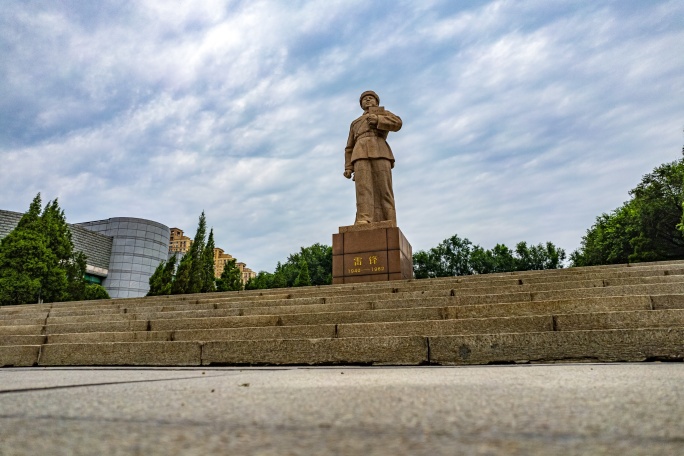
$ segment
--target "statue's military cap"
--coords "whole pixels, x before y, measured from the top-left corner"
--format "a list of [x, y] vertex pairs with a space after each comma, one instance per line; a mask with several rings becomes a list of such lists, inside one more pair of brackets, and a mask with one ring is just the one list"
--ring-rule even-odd
[[379, 106], [380, 101], [379, 96], [373, 91], [369, 90], [362, 93], [359, 99], [359, 101], [360, 105], [362, 100], [365, 96], [370, 95], [371, 95], [375, 97], [377, 101], [377, 102]]

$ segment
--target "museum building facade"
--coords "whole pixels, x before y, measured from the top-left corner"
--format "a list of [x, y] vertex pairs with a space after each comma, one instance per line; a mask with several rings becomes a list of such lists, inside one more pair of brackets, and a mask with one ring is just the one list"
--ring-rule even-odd
[[118, 217], [102, 220], [79, 223], [72, 225], [112, 238], [112, 243], [110, 261], [107, 275], [102, 284], [107, 290], [112, 298], [141, 297], [146, 295], [149, 290], [149, 280], [157, 267], [162, 261], [166, 261], [169, 255], [170, 228], [158, 222], [144, 219], [127, 217]]
[[[105, 287], [112, 298], [144, 297], [149, 290], [149, 280], [158, 265], [169, 257], [170, 228], [160, 223], [144, 219], [128, 217], [117, 217], [108, 219], [74, 224], [69, 224], [75, 249], [82, 252], [87, 256], [86, 281], [100, 284]], [[15, 228], [24, 214], [10, 211], [0, 210], [0, 240]]]

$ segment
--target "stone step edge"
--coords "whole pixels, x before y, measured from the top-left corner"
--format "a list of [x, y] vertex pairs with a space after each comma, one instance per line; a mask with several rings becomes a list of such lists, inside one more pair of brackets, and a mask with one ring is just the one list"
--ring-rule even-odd
[[[502, 293], [515, 292], [519, 290], [525, 292], [540, 292], [579, 288], [610, 287], [636, 285], [649, 285], [684, 282], [684, 274], [679, 275], [665, 275], [641, 277], [636, 277], [637, 284], [629, 278], [598, 278], [569, 281], [554, 281], [530, 284], [524, 283], [512, 283], [489, 285], [484, 283], [477, 287], [458, 287], [451, 283], [446, 283], [441, 286], [433, 282], [423, 284], [419, 287], [388, 287], [383, 290], [361, 288], [347, 291], [332, 291], [321, 288], [315, 293], [300, 294], [287, 293], [259, 296], [260, 299], [250, 300], [243, 296], [229, 292], [217, 295], [212, 293], [189, 295], [170, 295], [162, 297], [150, 297], [133, 302], [121, 300], [109, 301], [105, 303], [89, 302], [87, 307], [100, 306], [115, 306], [132, 308], [186, 304], [233, 303], [243, 304], [248, 303], [260, 304], [265, 301], [292, 301], [297, 300], [335, 298], [341, 296], [381, 296], [403, 293], [413, 293], [432, 290], [451, 290], [456, 293], [470, 294], [483, 294], [480, 292], [500, 289]], [[54, 303], [53, 308], [62, 309], [84, 307], [81, 301], [70, 303]]]
[[[561, 271], [582, 270], [600, 271], [604, 270], [613, 271], [621, 269], [628, 271], [637, 268], [652, 268], [656, 270], [661, 270], [659, 266], [668, 267], [672, 265], [684, 265], [684, 259], [671, 261], [597, 266], [552, 270], [530, 271], [519, 271], [508, 273], [500, 273], [466, 276], [458, 276], [428, 279], [412, 279], [390, 282], [391, 283], [407, 283], [443, 281], [466, 280], [485, 280], [496, 277], [515, 277], [528, 273], [534, 276], [556, 273]], [[159, 297], [147, 297], [114, 299], [105, 301], [112, 303], [124, 303], [128, 304], [153, 298], [164, 299], [172, 299], [178, 296], [184, 296], [183, 300], [192, 300], [198, 297], [209, 297], [217, 295], [235, 294], [265, 296], [273, 293], [284, 294], [286, 289], [290, 293], [296, 293], [300, 290], [309, 290], [313, 291], [327, 289], [335, 287], [341, 290], [353, 289], [361, 287], [367, 287], [384, 286], [387, 282], [382, 283], [334, 285], [327, 285], [311, 287], [258, 290], [244, 290], [237, 292], [231, 292], [182, 295], [174, 295]], [[44, 306], [51, 307], [62, 303], [48, 303], [44, 304], [27, 304], [11, 307], [18, 308], [29, 306]], [[90, 301], [78, 301], [83, 305], [102, 303], [104, 300], [92, 300]]]
[[[149, 320], [176, 318], [210, 318], [214, 317], [271, 315], [269, 316], [296, 314], [346, 311], [346, 306], [353, 306], [355, 311], [402, 309], [425, 307], [426, 299], [422, 298], [395, 299], [394, 300], [329, 303], [312, 303], [275, 306], [236, 308], [193, 308], [183, 310], [174, 308], [145, 311], [101, 313], [89, 313], [70, 315], [48, 315], [39, 318], [29, 319], [0, 320], [0, 327], [7, 324], [18, 325], [57, 324], [67, 324], [70, 317], [76, 319], [75, 323], [114, 321]], [[599, 300], [616, 301], [614, 300], [634, 301], [640, 298], [649, 299], [653, 308], [666, 305], [665, 300], [675, 301], [677, 296], [684, 302], [684, 295], [643, 295], [598, 297], [568, 299], [560, 299], [541, 301], [512, 301], [516, 302], [543, 302], [554, 303], [577, 302], [582, 303]], [[437, 305], [428, 305], [427, 307], [461, 306], [506, 305], [512, 302], [482, 303], [471, 303], [457, 302], [467, 300], [462, 297], [449, 296], [430, 299], [428, 304], [433, 304], [435, 299], [443, 301]], [[112, 319], [104, 319], [109, 315]], [[330, 310], [320, 310], [326, 307]], [[665, 296], [669, 299], [660, 299]]]
[[[243, 300], [238, 297], [232, 297], [200, 298], [196, 300], [187, 300], [164, 302], [153, 300], [140, 302], [135, 305], [117, 305], [107, 304], [88, 306], [88, 310], [97, 308], [106, 309], [112, 308], [134, 310], [155, 307], [204, 305], [220, 305], [228, 307], [258, 307], [282, 305], [295, 305], [300, 301], [319, 301], [319, 303], [342, 302], [364, 299], [371, 297], [376, 300], [389, 299], [408, 294], [418, 294], [427, 292], [448, 293], [452, 295], [473, 296], [500, 294], [557, 292], [576, 289], [586, 289], [631, 286], [650, 286], [676, 284], [684, 284], [684, 275], [679, 276], [669, 276], [642, 278], [638, 280], [611, 280], [599, 279], [557, 283], [528, 285], [524, 284], [514, 284], [498, 286], [486, 286], [474, 288], [426, 287], [419, 289], [396, 289], [382, 293], [366, 293], [367, 290], [358, 290], [364, 293], [332, 294], [291, 297], [284, 299], [277, 299]], [[65, 311], [69, 309], [79, 310], [84, 306], [55, 305], [51, 310]]]
[[5, 366], [172, 366], [249, 365], [445, 365], [574, 362], [633, 362], [653, 360], [668, 361], [684, 361], [684, 328], [582, 331], [423, 337], [419, 336], [366, 338], [191, 342], [146, 342], [0, 347], [0, 365]]
[[[373, 302], [388, 301], [400, 299], [426, 299], [453, 296], [465, 300], [484, 300], [504, 302], [510, 301], [512, 297], [518, 297], [522, 300], [538, 300], [561, 299], [565, 296], [579, 298], [597, 296], [641, 295], [648, 294], [684, 294], [684, 281], [664, 283], [628, 285], [555, 290], [543, 291], [527, 291], [487, 294], [459, 294], [452, 290], [446, 289], [433, 292], [413, 292], [399, 293], [379, 296], [373, 295], [360, 295], [348, 297], [334, 298], [333, 302], [312, 302], [308, 304], [334, 304], [348, 302]], [[234, 306], [226, 306], [217, 302], [213, 307], [241, 309], [264, 307], [280, 307], [269, 301], [270, 305], [264, 306], [264, 302], [254, 303], [250, 302], [251, 306], [246, 303], [239, 303]], [[297, 305], [294, 300], [282, 301], [282, 305]], [[127, 306], [123, 312], [128, 313]], [[87, 310], [92, 312], [92, 308]], [[46, 315], [50, 315], [51, 311]]]
[[199, 298], [217, 298], [232, 297], [237, 299], [254, 298], [268, 298], [272, 295], [284, 295], [288, 300], [296, 295], [305, 297], [313, 295], [360, 292], [389, 292], [397, 288], [414, 288], [439, 286], [444, 287], [457, 287], [462, 284], [464, 288], [477, 288], [493, 284], [497, 286], [530, 285], [539, 285], [570, 282], [601, 280], [616, 280], [676, 277], [684, 274], [684, 261], [678, 268], [659, 269], [636, 271], [632, 270], [605, 272], [591, 272], [554, 277], [548, 271], [532, 276], [508, 276], [496, 277], [489, 274], [466, 276], [457, 276], [428, 279], [408, 279], [397, 281], [389, 281], [373, 282], [338, 285], [323, 285], [312, 287], [291, 287], [265, 290], [257, 294], [245, 291], [199, 293], [194, 294], [153, 296], [127, 299], [126, 302], [142, 301], [154, 298], [159, 299], [175, 299], [182, 296], [181, 299], [192, 300]]
[[[655, 311], [651, 310], [556, 314], [525, 316], [406, 321], [328, 324], [312, 325], [200, 329], [185, 329], [151, 331], [70, 333], [33, 336], [14, 336], [19, 341], [32, 337], [41, 344], [120, 342], [243, 340], [364, 337], [364, 333], [380, 336], [403, 336], [418, 335], [425, 336], [537, 332], [618, 329], [684, 328], [684, 309]], [[11, 341], [13, 336], [0, 337], [0, 346], [4, 340]]]
[[[611, 308], [616, 300], [626, 311], [635, 310], [654, 310], [681, 309], [684, 305], [684, 301], [680, 295], [647, 295], [636, 297], [615, 297], [607, 302], [596, 298], [541, 301], [524, 301], [505, 303], [463, 305], [447, 305], [384, 309], [289, 314], [163, 319], [92, 321], [70, 323], [6, 326], [0, 326], [0, 333], [7, 335], [24, 335], [57, 334], [66, 331], [67, 333], [172, 330], [184, 325], [190, 329], [207, 329], [213, 327], [220, 327], [221, 322], [227, 324], [226, 328], [235, 327], [257, 327], [290, 326], [313, 324], [380, 322], [416, 320], [415, 315], [421, 315], [418, 320], [497, 317], [574, 313], [590, 313], [623, 310]], [[558, 311], [552, 308], [575, 307], [582, 310], [578, 312]], [[527, 308], [533, 309], [534, 313], [527, 312], [510, 314]], [[489, 311], [489, 316], [480, 314]], [[319, 320], [312, 323], [304, 323], [308, 321]], [[106, 330], [114, 327], [114, 331]]]

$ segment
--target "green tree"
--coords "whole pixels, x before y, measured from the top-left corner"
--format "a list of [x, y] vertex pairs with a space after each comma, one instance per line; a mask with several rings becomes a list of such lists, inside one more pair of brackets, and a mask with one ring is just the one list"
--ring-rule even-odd
[[201, 266], [201, 286], [199, 291], [203, 293], [216, 291], [214, 254], [215, 246], [213, 232], [213, 227], [210, 231], [206, 244], [201, 254], [200, 262]]
[[515, 270], [521, 271], [553, 269], [562, 268], [566, 255], [564, 250], [556, 247], [553, 243], [549, 242], [528, 247], [526, 242], [520, 242], [516, 245], [515, 254]]
[[16, 228], [0, 241], [0, 304], [18, 304], [47, 301], [54, 302], [84, 298], [86, 289], [84, 276], [86, 260], [84, 253], [74, 251], [71, 233], [63, 212], [59, 207], [57, 199], [48, 203], [41, 214], [41, 198], [39, 193], [32, 202], [27, 212], [21, 218]]
[[254, 278], [250, 278], [245, 286], [246, 290], [266, 289], [275, 288], [273, 285], [274, 278], [274, 274], [264, 271], [260, 271]]
[[[47, 203], [41, 215], [39, 225], [45, 240], [47, 248], [50, 253], [50, 258], [46, 263], [48, 268], [45, 275], [41, 279], [42, 283], [39, 299], [49, 302], [56, 302], [68, 300], [72, 297], [68, 294], [69, 281], [67, 270], [69, 262], [73, 261], [73, 245], [70, 231], [66, 222], [64, 214], [56, 200]], [[79, 279], [84, 282], [82, 274]], [[76, 300], [83, 296], [75, 296]]]
[[307, 286], [311, 286], [311, 281], [309, 273], [309, 267], [306, 260], [302, 259], [300, 264], [299, 271], [298, 275], [293, 285], [296, 287]]
[[21, 218], [16, 228], [0, 241], [0, 304], [4, 305], [37, 302], [41, 288], [41, 278], [46, 275], [48, 268], [47, 262], [50, 256], [45, 240], [41, 232], [40, 222], [41, 202], [40, 193], [32, 201], [28, 211]]
[[87, 256], [82, 252], [78, 252], [74, 251], [72, 254], [72, 260], [65, 263], [65, 269], [67, 277], [67, 287], [66, 292], [69, 300], [82, 300], [87, 299], [88, 288], [88, 284], [85, 280]]
[[418, 251], [413, 254], [413, 266], [415, 278], [419, 279], [436, 277], [436, 270], [435, 257], [428, 251]]
[[90, 300], [111, 299], [106, 289], [102, 286], [98, 284], [87, 284], [85, 288], [84, 296], [83, 300]]
[[292, 287], [299, 273], [299, 269], [298, 264], [288, 258], [288, 260], [284, 264], [278, 263], [274, 272], [274, 288], [279, 288]]
[[583, 237], [579, 248], [571, 254], [571, 263], [575, 266], [584, 266], [633, 262], [684, 259], [684, 249], [684, 159], [657, 166], [651, 173], [644, 176], [639, 184], [629, 192], [631, 199], [611, 213], [601, 215]]
[[[199, 218], [198, 227], [193, 241], [189, 249], [181, 258], [177, 268], [175, 256], [168, 262], [159, 265], [150, 279], [150, 291], [147, 295], [203, 293], [217, 291], [241, 290], [243, 286], [242, 275], [233, 258], [225, 266], [221, 277], [217, 279], [214, 272], [215, 243], [213, 229], [210, 229], [208, 237], [206, 237], [206, 218], [203, 210]], [[250, 289], [265, 288], [271, 283], [263, 275], [250, 284]]]
[[682, 204], [684, 204], [684, 159], [661, 165], [643, 177], [641, 182], [630, 192], [634, 204], [639, 230], [639, 235], [630, 241], [634, 249], [633, 254], [629, 256], [631, 261], [651, 261], [677, 259], [684, 258], [684, 237], [677, 227], [682, 219]]
[[282, 266], [280, 262], [278, 262], [275, 271], [273, 275], [273, 279], [271, 284], [272, 288], [284, 288], [288, 286], [287, 279], [283, 270]]
[[420, 251], [414, 254], [414, 274], [416, 278], [426, 278], [443, 277], [459, 275], [468, 275], [474, 273], [470, 262], [470, 258], [473, 247], [472, 243], [466, 238], [462, 239], [455, 235], [447, 239], [428, 251]]
[[166, 265], [166, 262], [162, 261], [155, 269], [154, 273], [153, 273], [148, 282], [150, 287], [146, 296], [156, 296], [161, 294], [161, 290], [163, 286], [162, 279], [164, 269]]
[[147, 296], [167, 295], [171, 294], [172, 287], [177, 260], [174, 254], [169, 260], [163, 261], [158, 265], [153, 274], [149, 279], [150, 289]]
[[203, 210], [199, 218], [198, 227], [193, 242], [185, 256], [189, 257], [188, 264], [189, 268], [187, 286], [185, 293], [197, 293], [201, 292], [204, 282], [204, 278], [202, 259], [206, 244], [206, 220], [204, 211]]
[[517, 269], [517, 264], [512, 251], [506, 246], [502, 244], [497, 244], [492, 250], [486, 250], [479, 246], [475, 246], [471, 252], [470, 259], [470, 263], [474, 273], [482, 274], [513, 271]]
[[183, 294], [190, 293], [189, 289], [192, 262], [192, 258], [187, 252], [183, 256], [180, 261], [173, 281], [171, 286], [171, 290], [170, 294], [176, 295], [177, 294]]
[[302, 261], [306, 262], [311, 285], [326, 285], [332, 283], [332, 247], [317, 243], [307, 247], [301, 247], [299, 252], [289, 255], [287, 261], [283, 264], [278, 263], [276, 269], [276, 273], [280, 272], [284, 276], [287, 287], [295, 286], [295, 282], [300, 274]]
[[[198, 293], [211, 288], [208, 283], [207, 276], [206, 258], [204, 258], [206, 247], [206, 220], [204, 210], [199, 217], [198, 227], [193, 241], [190, 247], [180, 260], [177, 270], [170, 289], [170, 294], [183, 294]], [[211, 276], [213, 281], [213, 247], [211, 247], [212, 269]]]
[[226, 262], [223, 272], [220, 277], [216, 282], [216, 287], [217, 291], [238, 291], [243, 288], [242, 279], [242, 275], [239, 268], [237, 267], [235, 259], [231, 259]]
[[[262, 271], [245, 285], [245, 289], [283, 288], [287, 287], [311, 285], [326, 285], [332, 283], [332, 247], [317, 243], [307, 247], [301, 247], [300, 251], [289, 255], [285, 263], [278, 262], [273, 273]], [[306, 273], [302, 269], [302, 264], [307, 268]]]
[[633, 205], [628, 202], [609, 214], [604, 213], [596, 219], [596, 223], [590, 228], [582, 239], [581, 247], [571, 254], [570, 258], [572, 266], [589, 266], [593, 265], [627, 263], [633, 250], [630, 240], [639, 235]]
[[477, 245], [473, 245], [467, 238], [462, 239], [455, 235], [427, 251], [419, 251], [414, 254], [414, 274], [416, 278], [429, 278], [488, 273], [562, 268], [565, 257], [565, 251], [557, 247], [551, 242], [530, 246], [525, 242], [519, 242], [514, 252], [502, 244], [497, 244], [492, 250], [487, 250]]

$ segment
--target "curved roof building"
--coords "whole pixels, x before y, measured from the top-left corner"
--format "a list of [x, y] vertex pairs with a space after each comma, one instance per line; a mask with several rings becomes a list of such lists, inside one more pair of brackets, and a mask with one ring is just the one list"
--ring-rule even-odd
[[[86, 279], [104, 286], [112, 298], [142, 297], [149, 291], [149, 279], [158, 265], [167, 259], [169, 254], [170, 228], [160, 223], [145, 219], [126, 217], [118, 217], [109, 219], [73, 224], [69, 224], [75, 249], [84, 253], [87, 257]], [[16, 227], [23, 214], [15, 212], [0, 210], [0, 240]]]

